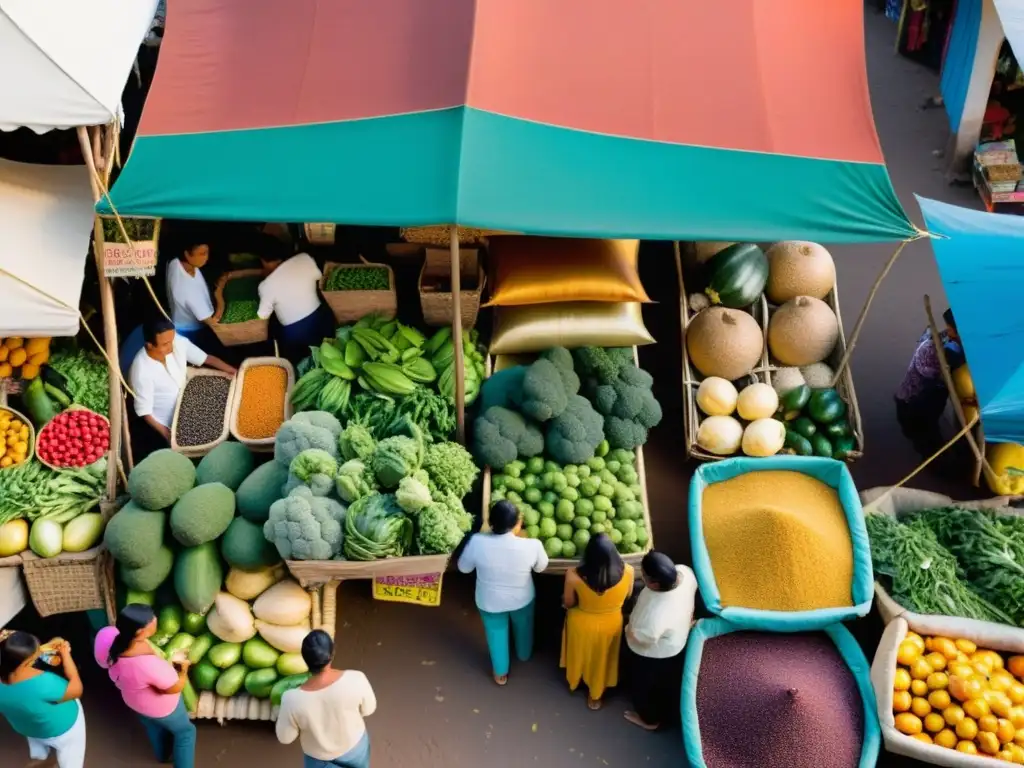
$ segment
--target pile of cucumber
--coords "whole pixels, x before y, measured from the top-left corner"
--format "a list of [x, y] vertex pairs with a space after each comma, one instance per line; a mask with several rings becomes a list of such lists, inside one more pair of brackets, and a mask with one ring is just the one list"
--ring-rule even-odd
[[835, 388], [812, 389], [804, 383], [780, 397], [780, 406], [775, 417], [785, 424], [786, 430], [784, 453], [806, 456], [817, 456], [844, 460], [857, 450], [852, 428], [848, 420], [848, 407]]

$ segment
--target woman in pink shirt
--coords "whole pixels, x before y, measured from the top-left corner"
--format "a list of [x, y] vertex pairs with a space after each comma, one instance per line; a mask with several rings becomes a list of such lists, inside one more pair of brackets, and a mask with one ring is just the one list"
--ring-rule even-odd
[[115, 627], [107, 627], [98, 633], [94, 649], [97, 663], [108, 671], [111, 679], [121, 692], [125, 704], [139, 715], [159, 761], [167, 763], [172, 756], [174, 768], [194, 768], [196, 732], [183, 703], [181, 693], [186, 684], [189, 662], [184, 658], [174, 658], [169, 662], [163, 659], [147, 641], [156, 631], [157, 622], [152, 608], [142, 604], [128, 604], [119, 615]]

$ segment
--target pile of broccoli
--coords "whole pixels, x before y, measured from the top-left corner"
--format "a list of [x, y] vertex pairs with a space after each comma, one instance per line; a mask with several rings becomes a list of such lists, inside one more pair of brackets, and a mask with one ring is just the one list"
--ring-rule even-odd
[[612, 448], [631, 450], [646, 443], [649, 429], [661, 421], [662, 411], [652, 392], [653, 378], [634, 364], [631, 348], [584, 347], [571, 352], [560, 346], [544, 351], [537, 360], [528, 366], [515, 366], [496, 373], [485, 382], [481, 394], [481, 413], [474, 422], [473, 451], [480, 462], [492, 467], [503, 467], [514, 461], [543, 455], [559, 464], [580, 464], [593, 457], [598, 446], [606, 439]]

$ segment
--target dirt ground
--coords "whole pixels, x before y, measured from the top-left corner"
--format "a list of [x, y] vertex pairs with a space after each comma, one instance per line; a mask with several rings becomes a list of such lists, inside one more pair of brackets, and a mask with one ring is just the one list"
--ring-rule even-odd
[[[490, 681], [482, 629], [473, 608], [471, 580], [446, 575], [442, 608], [432, 609], [371, 601], [367, 583], [349, 583], [339, 593], [338, 664], [366, 671], [378, 695], [380, 709], [369, 721], [375, 768], [543, 766], [549, 768], [584, 766], [641, 766], [663, 768], [685, 765], [679, 729], [648, 735], [621, 719], [628, 703], [622, 690], [609, 696], [603, 712], [588, 712], [583, 694], [570, 695], [557, 666], [561, 619], [557, 577], [539, 578], [537, 652], [529, 664], [514, 664], [507, 688], [500, 689]], [[909, 245], [878, 294], [852, 363], [866, 434], [866, 455], [852, 470], [860, 488], [894, 483], [916, 465], [915, 457], [895, 425], [891, 397], [925, 322], [921, 296], [929, 292], [938, 308], [946, 305], [928, 242]], [[937, 75], [893, 55], [894, 26], [872, 10], [866, 10], [869, 73], [876, 120], [895, 188], [911, 217], [921, 223], [914, 192], [966, 206], [977, 205], [972, 191], [946, 186], [934, 150], [944, 146], [948, 130], [943, 112], [921, 112], [916, 107], [938, 91]], [[659, 245], [645, 252], [642, 267], [644, 285], [658, 303], [645, 309], [645, 318], [660, 344], [641, 351], [641, 363], [656, 374], [656, 391], [666, 415], [648, 450], [648, 479], [657, 546], [686, 563], [689, 557], [685, 515], [688, 482], [695, 465], [685, 460], [681, 413], [678, 299], [671, 249]], [[87, 628], [73, 620], [46, 621], [39, 634], [62, 634], [74, 640], [80, 665], [88, 671], [85, 702], [89, 735], [88, 768], [116, 768], [154, 764], [140, 726], [89, 660]], [[199, 725], [197, 766], [300, 765], [298, 746], [280, 747], [267, 723], [233, 722], [223, 727], [205, 721]], [[894, 245], [835, 247], [843, 310], [848, 334], [875, 278]], [[0, 724], [0, 765], [19, 766], [28, 758], [24, 742]], [[870, 659], [880, 632], [878, 619], [870, 617], [853, 627]], [[919, 485], [964, 496], [970, 489], [927, 474]], [[883, 754], [881, 765], [911, 765]], [[813, 94], [809, 94], [808, 119], [813, 119]]]

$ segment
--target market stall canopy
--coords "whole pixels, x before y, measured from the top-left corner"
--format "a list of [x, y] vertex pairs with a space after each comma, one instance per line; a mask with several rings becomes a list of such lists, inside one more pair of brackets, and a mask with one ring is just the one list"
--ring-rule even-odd
[[955, 318], [976, 391], [986, 441], [1024, 443], [1024, 316], [1020, 308], [1020, 298], [1024, 289], [1024, 219], [1017, 216], [996, 214], [967, 209], [918, 197], [932, 242], [942, 281]]
[[156, 10], [157, 0], [0, 0], [0, 85], [0, 131], [27, 127], [39, 133], [51, 130], [106, 124], [119, 115], [121, 94], [130, 73], [140, 45], [148, 32]]
[[74, 336], [79, 328], [79, 303], [94, 216], [94, 200], [86, 172], [83, 166], [52, 166], [17, 163], [0, 159], [0, 259], [0, 336]]
[[112, 191], [113, 206], [123, 215], [218, 220], [309, 222], [403, 226], [451, 224], [551, 235], [617, 238], [764, 240], [796, 238], [835, 242], [905, 239], [916, 234], [892, 190], [873, 122], [867, 85], [861, 0], [745, 0], [727, 3], [600, 0], [354, 0], [336, 3], [296, 0], [283, 15], [280, 3], [269, 0], [176, 0], [168, 5], [167, 35], [131, 157]]

